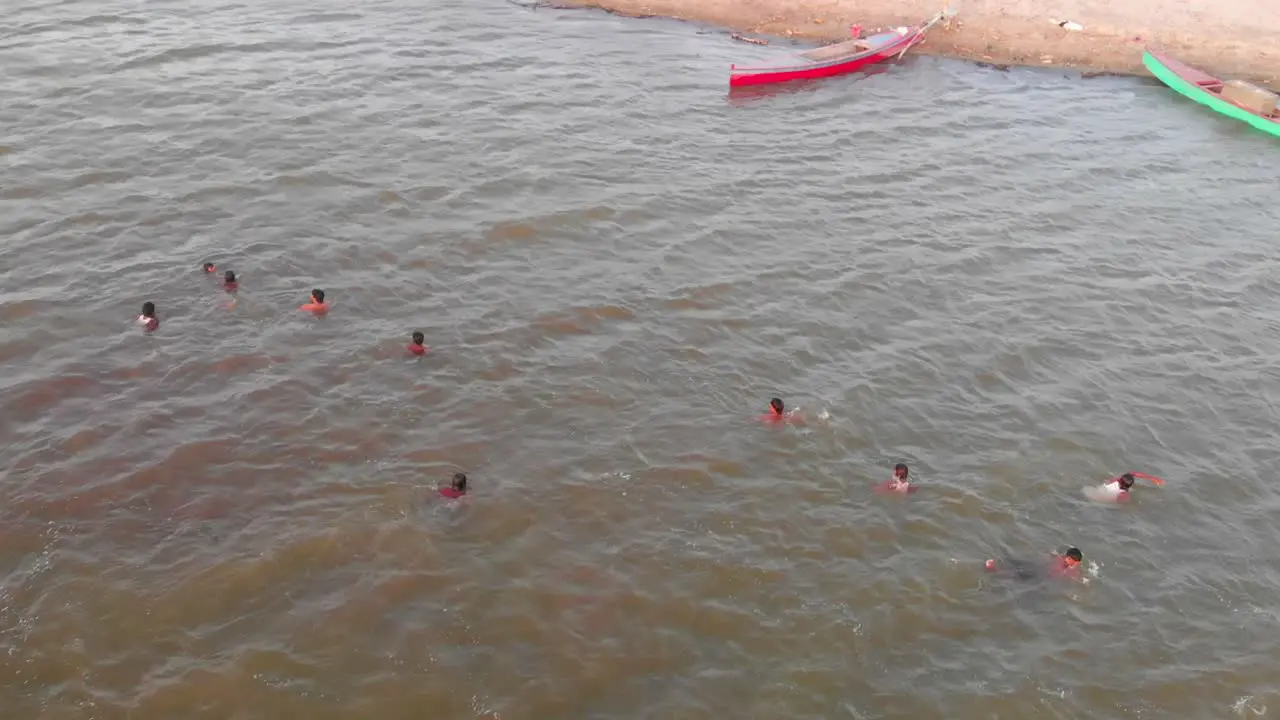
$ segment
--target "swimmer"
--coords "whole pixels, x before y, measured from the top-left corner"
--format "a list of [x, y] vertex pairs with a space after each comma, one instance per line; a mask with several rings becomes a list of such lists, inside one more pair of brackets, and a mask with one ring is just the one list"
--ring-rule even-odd
[[1013, 573], [1013, 577], [1019, 581], [1040, 580], [1046, 573], [1050, 577], [1056, 578], [1077, 579], [1081, 577], [1081, 565], [1083, 558], [1081, 551], [1077, 548], [1071, 547], [1060, 555], [1055, 555], [1046, 569], [1017, 559], [1006, 559], [999, 567], [994, 559], [988, 559], [983, 567], [989, 572], [1002, 572], [1007, 569]]
[[238, 284], [236, 276], [233, 271], [227, 270], [224, 275], [224, 289], [228, 292], [235, 292], [238, 288]]
[[137, 318], [137, 322], [143, 326], [145, 330], [149, 332], [156, 330], [159, 326], [159, 322], [156, 313], [156, 308], [154, 302], [146, 301], [142, 306], [141, 315]]
[[1084, 489], [1085, 495], [1093, 500], [1101, 502], [1113, 502], [1117, 503], [1126, 502], [1130, 499], [1130, 492], [1135, 483], [1137, 478], [1147, 479], [1157, 486], [1163, 486], [1165, 481], [1160, 478], [1133, 471], [1111, 479], [1099, 486], [1088, 487]]
[[213, 274], [216, 270], [216, 266], [211, 262], [205, 262], [203, 265], [203, 271], [207, 274]]
[[1135, 482], [1135, 476], [1131, 473], [1125, 473], [1103, 485], [1104, 492], [1113, 497], [1116, 502], [1123, 502], [1128, 500], [1130, 491]]
[[786, 412], [784, 403], [782, 399], [775, 397], [770, 400], [769, 407], [769, 412], [760, 416], [760, 420], [769, 423], [777, 423], [786, 421], [794, 418], [795, 411]]
[[459, 472], [454, 474], [450, 487], [439, 488], [438, 492], [440, 495], [449, 499], [459, 499], [465, 497], [467, 490], [467, 476], [463, 473]]
[[881, 493], [896, 493], [907, 494], [916, 492], [918, 488], [911, 485], [908, 479], [909, 471], [907, 464], [899, 463], [894, 466], [893, 478], [877, 486], [875, 490]]
[[320, 289], [313, 289], [310, 296], [310, 302], [301, 306], [300, 309], [306, 311], [310, 311], [317, 314], [326, 312], [330, 308], [325, 300], [325, 292]]
[[1050, 567], [1050, 574], [1055, 577], [1062, 577], [1070, 579], [1079, 579], [1081, 575], [1081, 570], [1080, 566], [1083, 560], [1082, 552], [1077, 548], [1071, 547], [1055, 559], [1054, 563]]
[[419, 331], [412, 332], [411, 342], [407, 347], [408, 352], [419, 357], [425, 355], [428, 351], [424, 344], [424, 334]]

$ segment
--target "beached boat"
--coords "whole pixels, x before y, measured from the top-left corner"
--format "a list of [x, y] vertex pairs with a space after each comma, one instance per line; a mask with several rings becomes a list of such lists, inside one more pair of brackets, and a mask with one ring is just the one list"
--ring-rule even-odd
[[1276, 96], [1263, 89], [1238, 81], [1225, 81], [1179, 62], [1157, 51], [1145, 49], [1143, 59], [1144, 66], [1161, 81], [1175, 91], [1222, 114], [1247, 123], [1280, 138], [1280, 114], [1276, 109]]
[[863, 67], [899, 56], [923, 40], [928, 29], [945, 17], [955, 14], [948, 9], [921, 26], [899, 27], [864, 38], [858, 38], [800, 53], [785, 64], [754, 67], [731, 66], [730, 87], [736, 87], [822, 78], [853, 72]]

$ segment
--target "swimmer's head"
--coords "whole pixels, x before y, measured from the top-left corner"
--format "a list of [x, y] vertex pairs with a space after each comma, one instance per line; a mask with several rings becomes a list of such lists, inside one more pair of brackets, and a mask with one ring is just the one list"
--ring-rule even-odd
[[1118, 481], [1119, 485], [1122, 490], [1129, 490], [1135, 482], [1135, 476], [1131, 473], [1126, 473], [1121, 475]]
[[784, 402], [779, 398], [771, 398], [769, 405], [773, 413], [777, 415], [782, 415], [784, 411]]
[[1077, 548], [1071, 546], [1063, 555], [1065, 563], [1068, 567], [1073, 567], [1081, 563], [1083, 558], [1081, 551]]
[[462, 493], [466, 493], [467, 478], [464, 473], [459, 472], [454, 474], [452, 481], [452, 488], [457, 491]]
[[148, 301], [143, 303], [141, 313], [144, 318], [155, 318], [156, 308], [153, 302]]
[[203, 269], [205, 273], [212, 273], [216, 271], [216, 268], [213, 262], [205, 262], [203, 265]]
[[228, 284], [235, 284], [237, 281], [235, 273], [229, 270], [224, 273], [224, 282]]
[[894, 478], [898, 480], [907, 480], [909, 472], [907, 464], [899, 463], [894, 466]]
[[313, 289], [311, 293], [311, 299], [313, 303], [319, 304], [323, 304], [325, 301], [325, 292], [321, 289]]
[[419, 346], [423, 345], [425, 338], [423, 333], [419, 331], [412, 332], [412, 343]]

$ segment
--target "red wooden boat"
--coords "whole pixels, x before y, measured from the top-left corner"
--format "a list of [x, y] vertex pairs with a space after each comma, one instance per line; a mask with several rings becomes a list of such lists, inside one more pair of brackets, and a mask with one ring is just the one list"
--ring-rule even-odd
[[944, 17], [950, 17], [955, 14], [948, 9], [921, 26], [900, 27], [865, 38], [858, 38], [800, 53], [797, 61], [790, 64], [764, 67], [745, 67], [731, 66], [730, 87], [736, 87], [822, 78], [853, 72], [863, 67], [899, 56], [923, 40], [928, 29]]

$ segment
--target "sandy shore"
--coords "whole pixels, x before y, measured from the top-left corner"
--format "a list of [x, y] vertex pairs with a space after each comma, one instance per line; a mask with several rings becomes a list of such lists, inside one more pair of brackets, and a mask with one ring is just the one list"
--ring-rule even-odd
[[[951, 0], [959, 13], [950, 27], [937, 26], [917, 52], [962, 58], [995, 64], [1051, 66], [1120, 73], [1142, 73], [1141, 50], [1146, 43], [1161, 48], [1189, 64], [1223, 76], [1251, 79], [1280, 89], [1280, 0], [1010, 0]], [[921, 22], [941, 10], [944, 0], [554, 0], [546, 5], [593, 7], [635, 17], [670, 17], [717, 25], [763, 38], [788, 37], [823, 42], [847, 38], [850, 25], [858, 22], [866, 30]], [[1082, 32], [1061, 29], [1050, 20], [1070, 20], [1083, 26]]]

